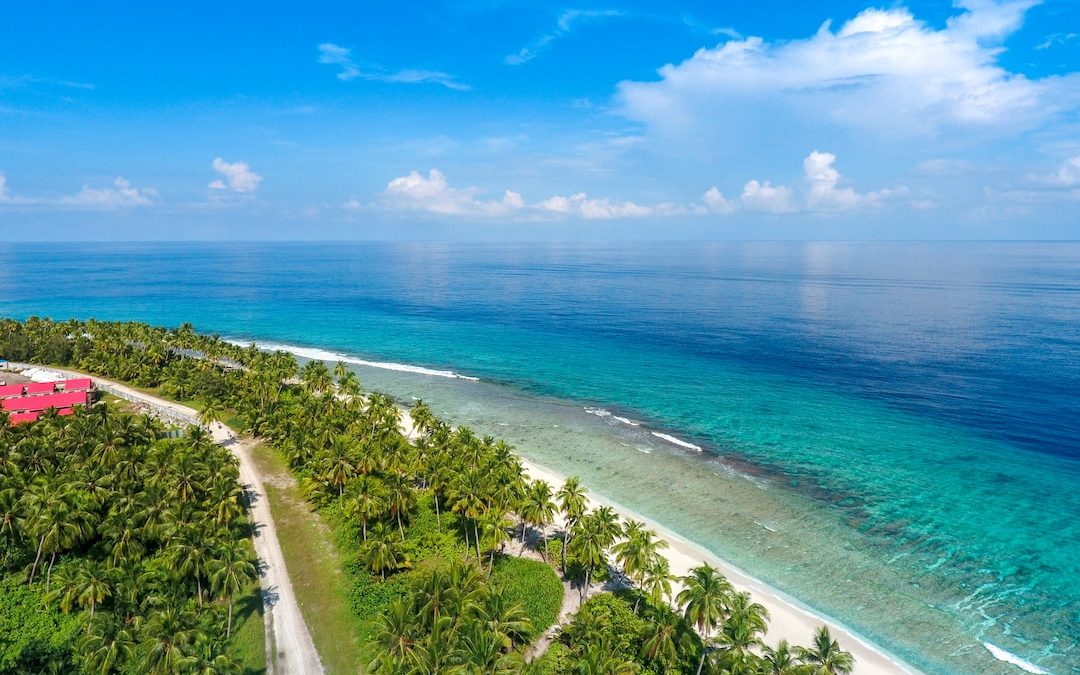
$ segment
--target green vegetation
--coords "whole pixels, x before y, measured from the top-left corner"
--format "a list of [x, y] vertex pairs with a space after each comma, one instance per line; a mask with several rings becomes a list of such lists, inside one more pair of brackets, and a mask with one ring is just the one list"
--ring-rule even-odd
[[[73, 366], [196, 403], [203, 421], [222, 420], [266, 441], [275, 454], [261, 453], [260, 464], [281, 462], [297, 481], [267, 482], [284, 550], [300, 598], [316, 642], [331, 671], [355, 672], [359, 650], [367, 670], [378, 673], [614, 673], [839, 674], [851, 672], [852, 660], [822, 627], [812, 648], [764, 645], [767, 612], [706, 564], [679, 580], [671, 578], [662, 540], [636, 521], [623, 522], [608, 506], [589, 511], [585, 488], [573, 477], [558, 488], [525, 478], [520, 460], [505, 443], [438, 420], [421, 401], [412, 408], [413, 434], [403, 436], [400, 410], [388, 396], [363, 392], [354, 373], [340, 362], [332, 371], [319, 360], [299, 366], [291, 354], [239, 347], [194, 332], [190, 324], [171, 330], [142, 325], [31, 319], [26, 322], [0, 321], [0, 357]], [[64, 653], [119, 654], [168, 673], [191, 670], [185, 658], [229, 658], [210, 651], [200, 636], [213, 632], [245, 586], [223, 568], [240, 560], [167, 528], [135, 541], [176, 608], [148, 607], [146, 621], [116, 622], [120, 592], [102, 590], [96, 565], [69, 572], [63, 555], [57, 570], [71, 589], [60, 604], [86, 613], [91, 636]], [[3, 552], [10, 570], [25, 568], [37, 542], [37, 559], [56, 553], [98, 561], [109, 549], [91, 542], [67, 510], [55, 537], [41, 535], [48, 527], [31, 526]], [[555, 569], [576, 586], [583, 606], [546, 653], [526, 664], [527, 646], [557, 619], [564, 597]], [[199, 481], [181, 480], [174, 493], [153, 492], [153, 483], [129, 495], [182, 513], [201, 496]], [[31, 434], [63, 424], [50, 417], [28, 429], [6, 430], [7, 435]], [[172, 456], [153, 475], [188, 476]], [[215, 452], [197, 432], [189, 442], [202, 454]], [[547, 530], [558, 512], [566, 526], [552, 538]], [[337, 552], [328, 552], [320, 521], [326, 522]], [[111, 617], [111, 634], [94, 632], [104, 615]], [[120, 669], [100, 660], [92, 662], [99, 673]], [[48, 653], [50, 642], [35, 641], [34, 654]], [[313, 520], [300, 499], [306, 499], [321, 517]], [[547, 563], [521, 557], [532, 548]], [[206, 511], [216, 513], [220, 502], [210, 498]], [[58, 626], [49, 637], [63, 641], [64, 630]], [[153, 635], [173, 635], [167, 646]], [[235, 467], [224, 471], [234, 485]], [[96, 411], [72, 420], [95, 419]], [[27, 572], [32, 580], [40, 559]], [[67, 448], [56, 455], [67, 463]]]
[[563, 597], [563, 588], [562, 583], [549, 565], [533, 560], [522, 558], [505, 558], [497, 563], [491, 578], [491, 586], [504, 593], [508, 602], [520, 605], [537, 633], [541, 633], [549, 628], [557, 620]]
[[350, 579], [343, 573], [344, 559], [334, 542], [334, 535], [321, 518], [312, 513], [312, 508], [297, 485], [284, 461], [274, 449], [266, 445], [257, 445], [251, 453], [261, 475], [274, 519], [287, 569], [304, 572], [291, 574], [291, 582], [305, 620], [326, 671], [332, 675], [359, 672], [365, 663], [360, 649], [359, 623], [350, 603]]
[[103, 403], [64, 418], [49, 413], [35, 423], [11, 427], [0, 418], [0, 588], [0, 670], [7, 672], [200, 672], [239, 673], [247, 666], [258, 672], [262, 654], [249, 654], [253, 661], [241, 663], [235, 657], [240, 644], [232, 639], [233, 628], [257, 611], [249, 598], [256, 571], [234, 457], [195, 429], [184, 439], [158, 440], [163, 428], [146, 417], [124, 414]]

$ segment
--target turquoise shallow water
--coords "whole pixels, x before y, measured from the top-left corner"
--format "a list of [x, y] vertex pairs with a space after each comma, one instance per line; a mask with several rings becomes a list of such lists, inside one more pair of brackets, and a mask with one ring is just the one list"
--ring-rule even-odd
[[[0, 247], [0, 314], [138, 319], [171, 325], [183, 321], [236, 338], [327, 349], [364, 359], [454, 370], [478, 381], [358, 366], [365, 382], [405, 399], [420, 395], [454, 421], [509, 438], [528, 456], [565, 473], [579, 473], [596, 490], [685, 535], [931, 672], [1020, 672], [981, 647], [985, 640], [1058, 674], [1080, 669], [1079, 500], [1075, 489], [1080, 473], [1080, 247], [1073, 244], [812, 244], [744, 243], [683, 246], [232, 245]], [[704, 448], [703, 454], [653, 435], [655, 431]]]

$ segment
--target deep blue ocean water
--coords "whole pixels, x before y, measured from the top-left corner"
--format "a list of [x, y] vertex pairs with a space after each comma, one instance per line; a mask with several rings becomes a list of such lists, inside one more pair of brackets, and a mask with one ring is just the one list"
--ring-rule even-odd
[[[480, 378], [479, 382], [368, 367], [362, 379], [400, 397], [422, 396], [453, 420], [508, 437], [538, 461], [582, 474], [597, 489], [701, 543], [930, 672], [1020, 672], [989, 657], [987, 641], [1058, 674], [1080, 670], [1080, 243], [832, 243], [740, 242], [647, 244], [0, 244], [0, 316], [137, 320], [170, 325], [191, 321], [199, 329], [246, 341], [324, 349], [371, 361], [419, 365]], [[701, 454], [656, 437], [653, 430], [705, 448]]]

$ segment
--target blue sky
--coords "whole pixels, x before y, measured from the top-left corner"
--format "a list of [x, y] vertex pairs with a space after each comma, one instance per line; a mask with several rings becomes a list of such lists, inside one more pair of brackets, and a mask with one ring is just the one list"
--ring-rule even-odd
[[464, 0], [438, 3], [324, 3], [313, 9], [289, 3], [18, 3], [7, 8], [0, 30], [0, 239], [470, 239], [877, 238], [1080, 238], [1080, 3], [1073, 0], [975, 0], [873, 4], [843, 0], [811, 4], [785, 1], [552, 3]]

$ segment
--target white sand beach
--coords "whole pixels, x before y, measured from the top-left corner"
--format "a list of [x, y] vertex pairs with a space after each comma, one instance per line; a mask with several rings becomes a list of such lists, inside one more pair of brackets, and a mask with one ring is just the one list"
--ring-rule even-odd
[[[671, 573], [675, 576], [686, 576], [690, 569], [706, 562], [724, 574], [737, 590], [749, 592], [754, 600], [767, 608], [769, 615], [769, 630], [765, 640], [772, 645], [785, 638], [790, 644], [811, 645], [814, 632], [822, 623], [828, 625], [832, 636], [839, 641], [843, 649], [852, 653], [856, 660], [854, 675], [875, 675], [885, 673], [920, 673], [917, 669], [864, 640], [834, 621], [830, 621], [799, 605], [792, 599], [720, 558], [703, 547], [676, 534], [657, 523], [625, 508], [619, 504], [590, 492], [588, 498], [590, 508], [609, 506], [624, 519], [634, 519], [645, 523], [667, 542], [669, 547], [664, 553], [669, 560]], [[562, 485], [566, 477], [519, 456], [528, 475], [533, 480], [545, 480], [556, 490]], [[414, 435], [413, 423], [407, 409], [402, 407], [401, 427], [409, 439]], [[557, 518], [555, 526], [561, 527], [562, 523]]]

